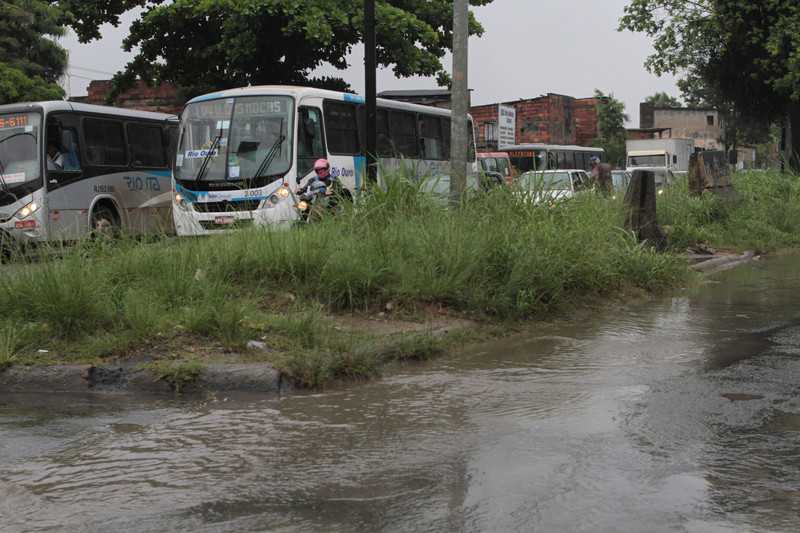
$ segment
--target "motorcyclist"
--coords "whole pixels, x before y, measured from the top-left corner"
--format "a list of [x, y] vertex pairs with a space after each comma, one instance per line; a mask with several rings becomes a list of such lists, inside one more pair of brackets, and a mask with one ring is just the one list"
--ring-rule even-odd
[[327, 210], [333, 210], [338, 204], [339, 195], [341, 191], [338, 180], [332, 176], [330, 164], [328, 160], [324, 159], [318, 159], [314, 165], [315, 175], [305, 186], [300, 192], [299, 198], [304, 205], [302, 217], [305, 221], [313, 210], [318, 213], [320, 209]]
[[330, 164], [327, 159], [318, 159], [314, 164], [315, 175], [307, 184], [302, 193], [309, 196], [323, 195], [330, 194], [330, 190], [335, 180], [331, 175]]

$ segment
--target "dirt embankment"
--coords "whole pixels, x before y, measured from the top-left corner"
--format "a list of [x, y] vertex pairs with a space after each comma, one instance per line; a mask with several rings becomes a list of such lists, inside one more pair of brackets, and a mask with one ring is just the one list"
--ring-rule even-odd
[[[157, 364], [164, 361], [156, 358], [119, 359], [98, 364], [13, 365], [0, 370], [0, 393], [83, 393], [88, 392], [107, 393], [112, 392], [158, 394], [217, 392], [247, 392], [280, 394], [302, 388], [295, 379], [267, 362], [251, 362], [246, 359], [261, 358], [270, 351], [264, 342], [252, 341], [248, 344], [249, 354], [240, 354], [229, 362], [172, 361], [168, 366]], [[418, 321], [413, 321], [389, 318], [384, 312], [374, 317], [355, 315], [336, 316], [337, 330], [383, 337], [401, 337], [405, 335], [428, 335], [434, 338], [440, 338], [478, 327], [477, 323], [467, 319], [437, 315]]]

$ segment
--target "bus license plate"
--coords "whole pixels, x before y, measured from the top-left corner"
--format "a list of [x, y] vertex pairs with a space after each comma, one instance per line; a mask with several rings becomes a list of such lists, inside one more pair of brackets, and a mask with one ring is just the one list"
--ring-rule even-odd
[[215, 225], [231, 225], [235, 223], [235, 218], [231, 216], [217, 216], [214, 221]]

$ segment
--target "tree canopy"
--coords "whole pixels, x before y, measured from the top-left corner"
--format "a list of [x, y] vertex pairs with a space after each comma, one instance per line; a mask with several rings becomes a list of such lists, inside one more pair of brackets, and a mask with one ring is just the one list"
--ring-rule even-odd
[[668, 72], [682, 75], [680, 86], [689, 104], [701, 102], [723, 108], [729, 107], [736, 118], [749, 122], [775, 121], [790, 117], [795, 133], [795, 151], [800, 151], [800, 2], [792, 0], [631, 0], [620, 22], [620, 28], [647, 34], [652, 38], [655, 50], [645, 63], [649, 70], [659, 75]]
[[60, 9], [43, 0], [4, 0], [0, 5], [0, 104], [12, 103], [22, 101], [62, 99], [65, 94], [57, 82], [66, 68], [67, 58], [66, 51], [50, 38], [63, 35]]
[[[133, 25], [124, 45], [126, 51], [137, 50], [135, 57], [116, 81], [122, 87], [138, 77], [147, 81], [169, 81], [184, 89], [188, 96], [209, 91], [238, 86], [275, 83], [299, 83], [343, 89], [348, 87], [339, 77], [314, 78], [312, 72], [326, 62], [341, 70], [347, 67], [346, 56], [353, 46], [363, 40], [363, 0], [173, 0], [115, 0], [101, 3], [68, 0], [60, 2], [70, 13], [69, 23], [83, 41], [99, 38], [98, 27], [103, 23], [119, 24], [120, 14], [137, 7], [145, 8], [142, 15]], [[452, 43], [452, 2], [448, 0], [377, 0], [376, 7], [377, 59], [381, 66], [391, 66], [399, 78], [414, 75], [435, 76], [443, 85], [450, 80], [441, 62]], [[470, 22], [470, 32], [475, 35], [482, 35], [482, 28], [473, 15]], [[493, 0], [470, 0], [476, 6], [489, 4]]]
[[646, 98], [645, 101], [647, 103], [652, 104], [656, 107], [678, 108], [682, 107], [682, 103], [679, 99], [672, 96], [665, 92], [658, 92], [653, 95]]
[[609, 162], [616, 165], [624, 164], [626, 149], [626, 134], [625, 123], [629, 118], [625, 111], [624, 103], [616, 99], [613, 94], [606, 94], [595, 88], [595, 97], [599, 102], [597, 106], [599, 137], [594, 141], [595, 146], [602, 147], [606, 152], [606, 157]]

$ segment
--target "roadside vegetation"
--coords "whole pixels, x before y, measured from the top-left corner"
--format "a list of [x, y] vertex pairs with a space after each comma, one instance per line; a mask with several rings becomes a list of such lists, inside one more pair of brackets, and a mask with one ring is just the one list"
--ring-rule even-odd
[[725, 199], [709, 194], [698, 197], [690, 197], [686, 180], [681, 181], [667, 190], [658, 199], [659, 221], [669, 229], [670, 247], [675, 251], [683, 251], [689, 246], [701, 243], [718, 249], [768, 251], [800, 246], [800, 177], [775, 171], [764, 172], [738, 172], [733, 177], [734, 192], [731, 198]]
[[[675, 253], [659, 254], [621, 229], [622, 201], [587, 194], [553, 206], [533, 206], [505, 188], [466, 199], [460, 209], [445, 209], [407, 181], [394, 178], [386, 189], [370, 191], [358, 204], [337, 216], [289, 231], [246, 231], [199, 239], [165, 239], [151, 244], [130, 240], [86, 243], [59, 251], [57, 259], [44, 258], [28, 265], [12, 265], [0, 280], [0, 308], [5, 322], [0, 330], [0, 365], [63, 362], [99, 362], [114, 357], [146, 362], [160, 378], [181, 385], [201, 373], [205, 362], [268, 361], [302, 385], [320, 386], [333, 380], [375, 376], [385, 364], [426, 358], [470, 337], [470, 332], [441, 335], [425, 330], [389, 333], [342, 326], [337, 317], [353, 315], [369, 319], [383, 313], [410, 321], [428, 319], [432, 311], [489, 325], [541, 317], [562, 307], [630, 289], [656, 291], [672, 288], [688, 276], [685, 261]], [[727, 206], [710, 197], [690, 198], [682, 185], [662, 197], [659, 207], [664, 223], [671, 225], [672, 251], [683, 252], [688, 245], [703, 240], [715, 246], [773, 248], [796, 245], [800, 234], [800, 190], [795, 180], [771, 172], [738, 175], [739, 199]]]

